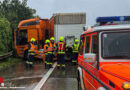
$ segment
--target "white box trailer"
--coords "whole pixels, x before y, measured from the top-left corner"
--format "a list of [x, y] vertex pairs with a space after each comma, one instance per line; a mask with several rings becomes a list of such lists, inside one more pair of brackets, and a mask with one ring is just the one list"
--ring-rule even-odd
[[65, 59], [67, 60], [71, 60], [72, 58], [72, 50], [71, 46], [73, 45], [75, 38], [80, 39], [80, 35], [84, 32], [83, 29], [83, 28], [86, 24], [86, 13], [57, 13], [59, 14], [55, 14], [53, 15], [54, 19], [54, 33], [55, 41], [58, 42], [60, 37], [63, 36], [65, 38], [65, 42], [69, 47], [68, 52], [66, 52]]
[[65, 37], [70, 36], [76, 36], [74, 37], [80, 39], [80, 36], [83, 32], [83, 28], [86, 24], [86, 13], [58, 13], [53, 15], [54, 19], [54, 36], [57, 43], [58, 41], [61, 36]]

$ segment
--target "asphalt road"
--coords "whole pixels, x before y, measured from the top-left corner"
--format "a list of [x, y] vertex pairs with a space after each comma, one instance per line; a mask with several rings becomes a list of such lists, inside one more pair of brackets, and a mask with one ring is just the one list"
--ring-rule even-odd
[[[40, 61], [41, 62], [37, 61], [34, 63], [34, 68], [26, 68], [25, 64], [23, 63], [25, 62], [21, 62], [17, 65], [11, 67], [7, 69], [0, 71], [0, 77], [2, 77], [4, 79], [5, 87], [8, 87], [9, 89], [4, 89], [7, 90], [33, 90], [33, 89], [41, 79], [48, 70], [49, 69], [44, 69], [44, 64]], [[19, 89], [11, 89], [9, 88], [12, 87], [16, 87]], [[3, 90], [1, 87], [0, 90]]]
[[65, 70], [60, 69], [60, 70], [56, 68], [53, 72], [50, 77], [44, 85], [43, 84], [42, 90], [77, 90], [77, 69], [76, 65], [72, 65], [72, 63], [67, 63], [66, 66]]
[[[4, 89], [0, 88], [0, 90], [33, 90], [43, 77], [45, 75], [46, 75], [49, 70], [50, 69], [45, 69], [44, 66], [43, 62], [36, 61], [34, 64], [34, 68], [26, 68], [25, 64], [23, 63], [25, 62], [21, 62], [17, 65], [11, 67], [7, 69], [0, 71], [0, 77], [2, 77], [4, 79], [5, 87], [8, 87], [8, 89]], [[72, 63], [66, 63], [66, 67], [65, 70], [55, 68], [51, 75], [50, 76], [42, 87], [42, 90], [77, 90], [77, 69], [76, 65], [72, 65]], [[17, 87], [17, 89], [10, 89], [10, 87]]]

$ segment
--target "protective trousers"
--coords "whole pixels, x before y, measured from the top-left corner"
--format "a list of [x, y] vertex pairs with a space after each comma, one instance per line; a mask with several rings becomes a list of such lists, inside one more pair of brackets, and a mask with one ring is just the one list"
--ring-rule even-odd
[[64, 58], [65, 54], [58, 54], [57, 57], [57, 67], [61, 67], [65, 68], [65, 59]]
[[47, 61], [48, 57], [48, 54], [45, 54], [45, 68], [49, 67], [48, 66], [48, 61], [47, 63], [48, 59]]
[[77, 62], [78, 57], [78, 53], [74, 53], [73, 51], [72, 62], [72, 63], [76, 64]]
[[26, 60], [27, 67], [33, 67], [33, 65], [34, 55], [29, 55], [27, 61]]
[[48, 54], [47, 64], [49, 67], [50, 69], [52, 66], [53, 58], [53, 54]]

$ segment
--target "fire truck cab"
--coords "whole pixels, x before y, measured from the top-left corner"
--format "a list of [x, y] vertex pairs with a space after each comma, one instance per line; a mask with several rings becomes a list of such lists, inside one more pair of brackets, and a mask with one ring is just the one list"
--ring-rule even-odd
[[80, 43], [78, 59], [78, 89], [81, 90], [130, 90], [130, 24], [122, 24], [122, 25], [117, 23], [119, 20], [117, 19], [122, 19], [122, 18], [127, 20], [127, 17], [107, 17], [103, 18], [98, 18], [98, 22], [99, 21], [102, 23], [106, 21], [104, 20], [112, 22], [116, 20], [116, 23], [110, 25], [103, 24], [105, 25], [101, 26], [97, 26], [85, 31], [81, 36], [80, 39]]

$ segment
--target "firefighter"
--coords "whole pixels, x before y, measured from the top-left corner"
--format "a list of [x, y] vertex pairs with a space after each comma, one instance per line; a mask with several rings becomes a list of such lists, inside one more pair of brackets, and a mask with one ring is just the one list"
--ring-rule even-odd
[[54, 37], [51, 37], [50, 40], [50, 44], [48, 48], [48, 53], [49, 63], [48, 61], [49, 65], [49, 68], [52, 68], [53, 58], [56, 50], [56, 46], [54, 41]]
[[58, 70], [61, 66], [63, 70], [64, 68], [65, 70], [65, 58], [64, 60], [65, 52], [65, 46], [64, 37], [60, 37], [59, 42], [57, 44], [57, 49], [58, 53], [57, 58], [57, 64], [58, 62], [57, 66]]
[[54, 37], [51, 37], [50, 40], [50, 44], [52, 47], [52, 55], [53, 53], [52, 57], [55, 57], [56, 50], [56, 46]]
[[28, 67], [33, 67], [33, 62], [36, 48], [34, 44], [36, 40], [34, 39], [36, 38], [31, 38], [30, 43], [28, 45], [28, 58], [26, 62]]
[[47, 39], [45, 42], [44, 48], [45, 60], [45, 68], [47, 68], [49, 63], [48, 62], [48, 49], [50, 41], [50, 40]]
[[72, 63], [74, 63], [74, 65], [76, 65], [78, 56], [78, 54], [79, 42], [78, 44], [79, 40], [77, 39], [76, 38], [73, 45], [72, 46], [72, 51], [73, 49], [72, 53], [73, 51]]

